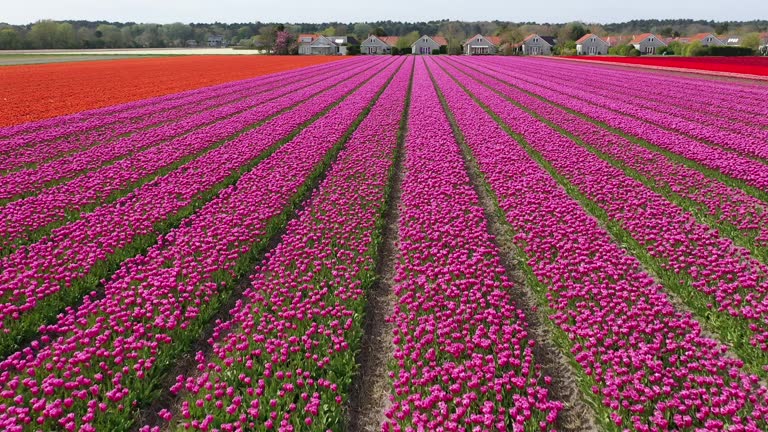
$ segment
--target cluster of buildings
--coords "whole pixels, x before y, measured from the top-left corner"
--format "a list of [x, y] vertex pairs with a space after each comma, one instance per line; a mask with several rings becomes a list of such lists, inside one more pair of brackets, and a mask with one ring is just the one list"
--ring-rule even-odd
[[[686, 44], [697, 41], [703, 46], [741, 46], [742, 38], [735, 36], [721, 39], [710, 33], [702, 33], [689, 37], [661, 38], [650, 32], [633, 36], [613, 36], [601, 37], [590, 33], [576, 41], [576, 50], [578, 55], [606, 55], [611, 46], [631, 45], [642, 54], [656, 54], [659, 49], [674, 41]], [[370, 35], [362, 43], [349, 36], [326, 36], [315, 34], [303, 34], [299, 36], [299, 55], [345, 55], [350, 45], [359, 45], [361, 54], [368, 55], [391, 55], [399, 40], [398, 36], [380, 36]], [[553, 37], [531, 34], [518, 44], [502, 43], [499, 37], [478, 34], [462, 42], [462, 50], [465, 55], [492, 55], [509, 50], [513, 53], [523, 55], [551, 55], [557, 40]], [[440, 53], [448, 43], [444, 37], [423, 35], [411, 44], [411, 54], [428, 55]], [[760, 51], [768, 51], [768, 32], [761, 35]]]

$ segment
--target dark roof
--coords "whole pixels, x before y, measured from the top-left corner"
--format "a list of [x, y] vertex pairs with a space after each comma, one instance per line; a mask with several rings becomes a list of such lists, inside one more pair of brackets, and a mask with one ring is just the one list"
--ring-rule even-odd
[[552, 46], [556, 45], [556, 38], [555, 38], [551, 36], [540, 36], [541, 39], [545, 41]]

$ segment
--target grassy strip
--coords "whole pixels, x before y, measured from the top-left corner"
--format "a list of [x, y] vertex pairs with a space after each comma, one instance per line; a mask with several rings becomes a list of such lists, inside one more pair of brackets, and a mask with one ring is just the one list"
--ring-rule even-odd
[[[412, 63], [408, 86], [405, 97], [403, 112], [399, 126], [396, 144], [392, 157], [392, 164], [388, 172], [386, 185], [383, 193], [384, 201], [380, 209], [372, 236], [372, 240], [368, 252], [376, 264], [372, 269], [360, 273], [361, 282], [361, 289], [366, 293], [366, 297], [358, 304], [355, 311], [360, 318], [355, 320], [355, 327], [361, 329], [355, 336], [348, 339], [352, 342], [349, 350], [353, 360], [353, 373], [351, 379], [345, 383], [342, 392], [345, 396], [350, 394], [354, 380], [359, 378], [360, 366], [357, 362], [361, 355], [363, 335], [363, 325], [366, 321], [367, 298], [373, 289], [374, 285], [382, 281], [383, 275], [379, 272], [383, 270], [380, 264], [384, 258], [382, 254], [386, 240], [384, 236], [387, 224], [386, 215], [399, 203], [394, 202], [394, 191], [396, 187], [395, 183], [404, 153], [404, 144], [408, 129], [408, 122], [415, 69], [415, 63]], [[350, 406], [347, 402], [344, 415], [346, 430], [350, 430], [350, 426], [352, 417], [349, 411]]]
[[[603, 430], [617, 432], [621, 430], [609, 417], [611, 411], [604, 406], [601, 397], [591, 389], [599, 384], [590, 376], [584, 373], [582, 367], [571, 353], [573, 343], [567, 334], [548, 318], [557, 312], [549, 307], [548, 292], [548, 286], [540, 282], [528, 264], [529, 258], [525, 254], [523, 248], [519, 248], [513, 244], [511, 249], [515, 251], [517, 269], [521, 270], [525, 277], [526, 286], [530, 287], [535, 295], [535, 299], [542, 317], [541, 322], [549, 332], [552, 342], [565, 354], [582, 395], [582, 401], [594, 411], [597, 423]], [[513, 232], [512, 226], [508, 222], [506, 216], [499, 203], [497, 196], [488, 182], [456, 122], [454, 115], [450, 110], [442, 92], [435, 81], [435, 86], [442, 105], [448, 117], [455, 136], [467, 161], [469, 172], [480, 182], [476, 186], [484, 190], [493, 203], [493, 207], [489, 209], [509, 231]], [[488, 107], [483, 104], [454, 77], [446, 71], [447, 75], [451, 77], [481, 108], [495, 119], [507, 133], [518, 139]], [[512, 238], [500, 238], [499, 240], [511, 242]], [[444, 70], [443, 65], [437, 65]]]
[[645, 140], [640, 137], [630, 135], [601, 121], [591, 118], [582, 113], [549, 100], [537, 94], [518, 87], [513, 84], [498, 78], [490, 73], [466, 64], [465, 67], [496, 80], [502, 84], [522, 92], [598, 126], [612, 133], [620, 136], [635, 144], [654, 152], [661, 154], [674, 162], [695, 170], [730, 187], [737, 188], [754, 197], [768, 203], [768, 192], [762, 190], [748, 184], [742, 180], [735, 179], [723, 174], [719, 171], [708, 167], [662, 148]]
[[[7, 327], [9, 332], [0, 336], [0, 358], [6, 357], [37, 337], [39, 326], [52, 323], [58, 314], [77, 302], [90, 292], [101, 288], [105, 279], [109, 278], [119, 267], [123, 261], [133, 256], [143, 254], [156, 243], [158, 235], [166, 234], [216, 196], [223, 189], [236, 183], [239, 178], [295, 137], [306, 127], [320, 118], [352, 94], [353, 90], [297, 128], [292, 133], [269, 148], [256, 159], [244, 166], [208, 191], [200, 195], [175, 215], [155, 225], [155, 235], [145, 235], [137, 238], [127, 246], [117, 251], [106, 260], [98, 263], [86, 276], [74, 282], [70, 288], [63, 288], [38, 303], [35, 308], [20, 317]], [[373, 78], [373, 74], [366, 82]]]
[[[0, 258], [10, 255], [22, 246], [33, 244], [50, 235], [53, 230], [67, 224], [81, 219], [82, 215], [89, 213], [101, 206], [110, 204], [128, 195], [140, 187], [179, 168], [184, 165], [209, 153], [244, 134], [261, 126], [279, 116], [293, 109], [305, 101], [301, 101], [283, 109], [259, 122], [255, 123], [228, 137], [213, 144], [200, 152], [186, 156], [167, 166], [135, 182], [127, 184], [124, 188], [113, 192], [104, 199], [87, 205], [75, 210], [66, 211], [64, 219], [49, 224], [41, 228], [30, 231], [26, 237], [18, 240], [10, 246], [0, 249]], [[317, 93], [314, 97], [330, 91], [345, 81], [341, 81]]]
[[[311, 192], [319, 183], [353, 133], [368, 114], [397, 72], [396, 70], [374, 97], [369, 105], [363, 110], [340, 140], [336, 142], [320, 164], [318, 164], [281, 213], [268, 221], [265, 228], [265, 233], [260, 240], [253, 244], [250, 251], [239, 257], [234, 271], [235, 277], [227, 272], [214, 273], [214, 280], [223, 287], [218, 296], [213, 296], [201, 307], [199, 315], [184, 329], [178, 328], [168, 333], [173, 342], [170, 346], [165, 345], [158, 350], [155, 363], [142, 380], [133, 375], [124, 386], [131, 389], [133, 398], [137, 403], [133, 410], [107, 415], [104, 424], [96, 429], [113, 431], [131, 430], [140, 419], [139, 414], [141, 409], [149, 406], [167, 390], [159, 384], [168, 381], [164, 377], [166, 372], [173, 369], [177, 359], [188, 353], [204, 333], [212, 318], [216, 316], [222, 305], [227, 304], [239, 279], [253, 271], [257, 262], [262, 259], [273, 239], [281, 235], [288, 221], [296, 216], [297, 211]], [[374, 75], [359, 86], [361, 87], [376, 75]]]
[[504, 121], [462, 86], [465, 91], [487, 112], [491, 115], [498, 124], [523, 147], [525, 151], [561, 185], [569, 195], [602, 224], [620, 246], [638, 259], [645, 269], [651, 272], [664, 288], [675, 294], [694, 314], [705, 330], [717, 335], [745, 364], [743, 369], [749, 373], [768, 379], [768, 372], [763, 369], [768, 362], [768, 354], [750, 344], [753, 334], [747, 321], [733, 317], [708, 306], [712, 303], [711, 297], [693, 288], [688, 284], [681, 280], [681, 276], [663, 268], [661, 260], [655, 258], [624, 229], [619, 222], [613, 219], [598, 205], [583, 194], [568, 180], [557, 172], [553, 166], [520, 135], [511, 130]]

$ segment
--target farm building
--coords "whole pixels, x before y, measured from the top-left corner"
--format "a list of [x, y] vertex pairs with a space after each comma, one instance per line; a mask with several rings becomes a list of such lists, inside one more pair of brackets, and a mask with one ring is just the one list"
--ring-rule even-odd
[[711, 33], [700, 33], [695, 35], [688, 38], [691, 43], [696, 41], [700, 42], [702, 46], [706, 47], [707, 46], [721, 46], [725, 45], [724, 42]]
[[596, 35], [590, 33], [585, 35], [576, 42], [577, 55], [606, 55], [610, 44]]
[[645, 33], [636, 36], [631, 40], [630, 44], [634, 46], [642, 54], [655, 54], [658, 48], [666, 46], [666, 43], [655, 35], [651, 33]]
[[418, 39], [411, 45], [411, 49], [413, 54], [422, 55], [429, 55], [439, 50], [441, 46], [447, 46], [447, 42], [446, 39], [440, 36], [431, 36], [423, 35]]
[[499, 36], [485, 36], [478, 34], [466, 40], [463, 45], [463, 52], [467, 55], [490, 55], [495, 54], [498, 52], [501, 42]]
[[523, 42], [519, 45], [523, 55], [552, 55], [552, 49], [557, 43], [555, 37], [544, 36], [540, 36], [537, 34], [531, 34], [523, 40]]
[[383, 36], [379, 37], [374, 35], [369, 35], [369, 37], [361, 43], [361, 54], [374, 55], [383, 55], [381, 54], [390, 55], [400, 37], [392, 36]]
[[219, 35], [212, 35], [208, 37], [208, 45], [209, 47], [220, 48], [226, 47], [226, 44], [224, 40], [224, 37]]
[[301, 34], [298, 38], [298, 53], [301, 55], [346, 55], [348, 46], [357, 44], [357, 42], [353, 37], [345, 36], [327, 36], [315, 34]]
[[742, 44], [743, 38], [740, 36], [732, 35], [723, 38], [724, 45], [729, 46], [741, 46]]
[[764, 55], [768, 55], [768, 32], [764, 33], [762, 33], [760, 39], [760, 44], [758, 49], [759, 53], [763, 54]]

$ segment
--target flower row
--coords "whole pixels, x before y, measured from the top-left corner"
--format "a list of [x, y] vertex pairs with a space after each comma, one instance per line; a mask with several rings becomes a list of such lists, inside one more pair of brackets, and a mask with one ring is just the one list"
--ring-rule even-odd
[[94, 271], [103, 271], [105, 262], [119, 262], [130, 256], [136, 242], [143, 248], [152, 243], [157, 235], [156, 226], [182, 217], [206, 200], [238, 172], [249, 167], [266, 151], [287, 138], [297, 129], [370, 78], [371, 71], [380, 70], [376, 64], [368, 71], [355, 71], [331, 92], [309, 97], [331, 83], [320, 84], [284, 97], [281, 102], [287, 105], [298, 104], [295, 108], [232, 140], [164, 176], [152, 181], [113, 203], [99, 208], [81, 219], [54, 230], [50, 236], [32, 245], [24, 247], [0, 261], [0, 327], [8, 334], [0, 339], [0, 347], [6, 348], [4, 341], [18, 340], [18, 331], [30, 331], [40, 322], [40, 314], [58, 309], [67, 304], [52, 296], [62, 290], [76, 290], [76, 298], [93, 289], [103, 274], [93, 275]]
[[[268, 75], [241, 81], [236, 81], [209, 87], [121, 104], [96, 110], [86, 111], [67, 116], [61, 116], [36, 122], [25, 123], [21, 125], [0, 129], [0, 149], [6, 151], [15, 150], [33, 145], [48, 144], [64, 139], [86, 137], [94, 133], [106, 138], [105, 133], [111, 131], [116, 132], [140, 119], [144, 119], [171, 110], [180, 108], [193, 103], [202, 102], [213, 97], [218, 97], [241, 92], [245, 89], [258, 89], [289, 80], [305, 77], [309, 74], [330, 70], [344, 65], [340, 63], [336, 65], [320, 65]], [[15, 128], [17, 132], [10, 132]]]
[[[643, 272], [638, 261], [624, 252], [597, 223], [520, 144], [508, 134], [439, 67], [432, 68], [454, 114], [470, 117], [461, 129], [486, 179], [515, 233], [514, 242], [527, 259], [530, 271], [537, 280], [540, 301], [548, 303], [552, 321], [569, 337], [573, 358], [580, 364], [583, 376], [592, 381], [594, 395], [615, 425], [641, 431], [710, 429], [728, 427], [732, 430], [758, 431], [766, 426], [766, 389], [758, 385], [759, 379], [741, 371], [742, 362], [728, 357], [724, 346], [701, 335], [700, 325], [688, 315], [677, 312], [662, 288]], [[484, 86], [471, 80], [463, 80], [462, 84], [506, 125], [532, 145], [550, 145], [561, 143], [559, 135]], [[582, 159], [571, 163], [580, 166]]]
[[[252, 277], [251, 284], [231, 313], [232, 318], [218, 326], [213, 338], [210, 359], [198, 352], [197, 372], [178, 377], [172, 391], [183, 396], [176, 422], [180, 429], [205, 430], [212, 427], [221, 430], [325, 430], [340, 426], [344, 419], [343, 407], [348, 400], [348, 386], [356, 369], [355, 356], [362, 334], [362, 321], [367, 291], [373, 283], [382, 213], [388, 188], [387, 177], [391, 171], [413, 63], [410, 59], [396, 75], [369, 114], [357, 128], [305, 208], [289, 223], [279, 245], [267, 255]], [[169, 420], [170, 411], [161, 413]]]
[[[222, 142], [291, 107], [352, 78], [365, 78], [360, 75], [369, 66], [362, 65], [343, 71], [311, 85], [300, 83], [283, 87], [278, 90], [280, 97], [248, 108], [243, 113], [213, 123], [187, 135], [161, 144], [110, 165], [85, 174], [69, 182], [44, 190], [40, 194], [12, 202], [0, 208], [0, 249], [11, 250], [14, 245], [27, 243], [38, 230], [66, 219], [69, 215], [78, 214], [86, 209], [94, 207], [111, 198], [128, 193], [131, 189], [166, 171], [218, 146]], [[309, 111], [301, 114], [310, 116], [319, 111]], [[326, 94], [325, 98], [334, 97]]]
[[533, 356], [534, 341], [528, 336], [526, 317], [512, 299], [512, 291], [519, 289], [508, 278], [500, 261], [499, 252], [488, 231], [485, 215], [467, 172], [461, 151], [424, 63], [417, 61], [404, 152], [404, 171], [394, 292], [397, 299], [391, 321], [394, 325], [394, 357], [391, 365], [394, 388], [384, 430], [398, 431], [433, 430], [457, 431], [470, 430], [522, 430], [551, 428], [563, 405], [550, 399], [547, 387], [549, 377], [543, 376]]
[[222, 301], [222, 292], [250, 268], [253, 251], [264, 247], [268, 238], [283, 222], [286, 212], [293, 207], [330, 160], [347, 135], [399, 66], [392, 61], [384, 72], [376, 74], [353, 94], [299, 134], [196, 213], [163, 238], [144, 255], [129, 259], [105, 286], [103, 299], [86, 299], [82, 306], [60, 317], [59, 322], [43, 329], [45, 335], [28, 348], [14, 354], [0, 364], [0, 409], [0, 426], [6, 430], [21, 430], [27, 425], [45, 429], [58, 428], [87, 431], [125, 429], [133, 421], [136, 407], [149, 403], [163, 373], [167, 373], [184, 348], [199, 337], [206, 321], [216, 312]]

